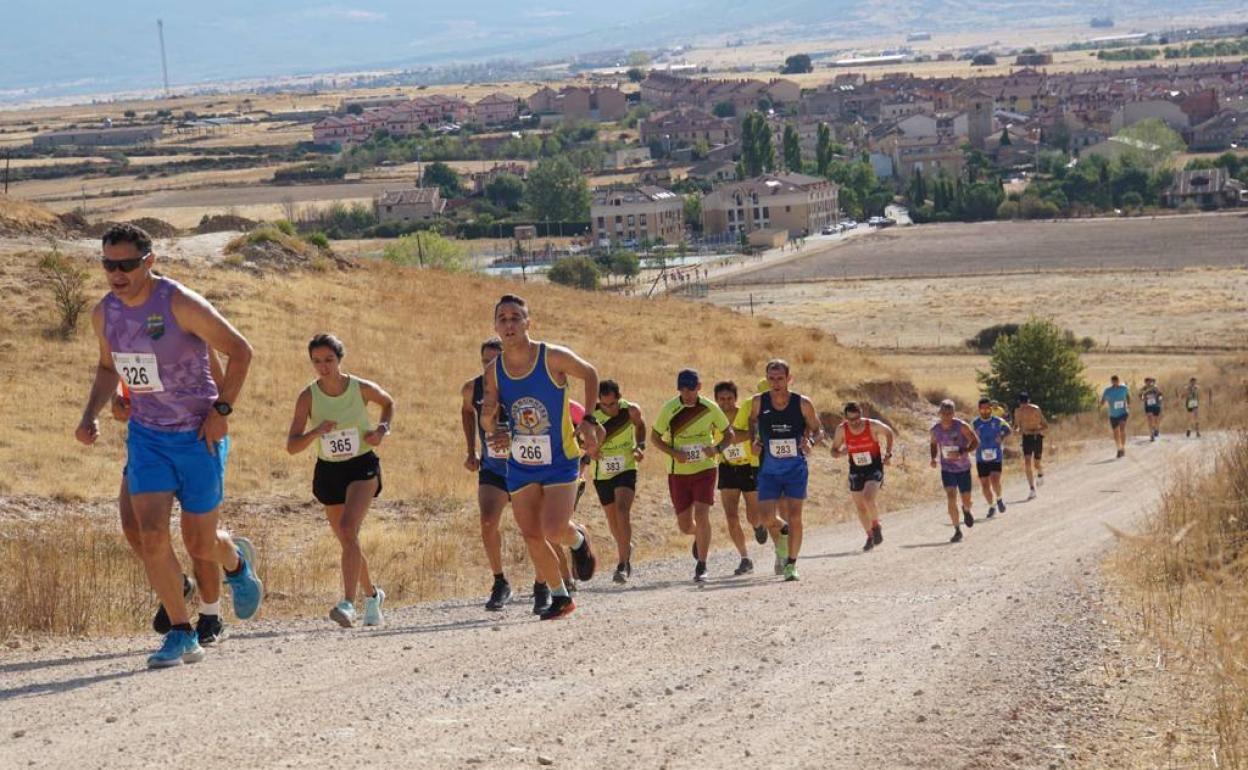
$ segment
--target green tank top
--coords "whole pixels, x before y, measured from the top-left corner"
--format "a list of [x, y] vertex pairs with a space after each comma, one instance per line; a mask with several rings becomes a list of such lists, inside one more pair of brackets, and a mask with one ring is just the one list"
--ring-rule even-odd
[[607, 435], [601, 447], [601, 459], [595, 462], [593, 479], [598, 480], [606, 480], [627, 471], [635, 470], [637, 466], [633, 452], [636, 447], [635, 430], [629, 415], [630, 403], [623, 399], [619, 399], [619, 413], [613, 417], [608, 415], [600, 408], [595, 409], [593, 415], [604, 428]]
[[361, 392], [358, 379], [348, 375], [348, 385], [342, 394], [335, 397], [327, 395], [315, 380], [309, 386], [312, 395], [311, 424], [314, 427], [327, 420], [336, 422], [335, 430], [320, 437], [317, 445], [319, 458], [331, 462], [342, 462], [372, 451], [372, 447], [364, 443], [363, 436], [372, 430], [364, 399]]

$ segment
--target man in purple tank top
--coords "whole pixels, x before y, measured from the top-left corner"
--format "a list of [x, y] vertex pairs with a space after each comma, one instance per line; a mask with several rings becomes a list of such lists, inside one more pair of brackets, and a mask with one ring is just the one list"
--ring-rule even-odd
[[[148, 659], [148, 667], [161, 668], [202, 660], [201, 633], [208, 630], [207, 642], [221, 638], [218, 564], [224, 568], [238, 618], [248, 619], [258, 611], [264, 590], [254, 571], [254, 550], [244, 538], [233, 540], [218, 527], [218, 508], [223, 496], [224, 471], [229, 448], [228, 419], [245, 380], [251, 357], [251, 346], [206, 300], [176, 282], [154, 274], [151, 236], [133, 225], [116, 225], [104, 233], [102, 262], [111, 290], [93, 309], [92, 321], [99, 345], [98, 367], [75, 438], [92, 446], [99, 436], [98, 414], [109, 402], [121, 381], [131, 394], [125, 482], [140, 535], [141, 556], [150, 582], [167, 614], [169, 628], [161, 648]], [[201, 595], [200, 630], [191, 627], [183, 589], [183, 578], [170, 541], [168, 521], [175, 496], [181, 504], [181, 529], [186, 549], [194, 562]], [[210, 364], [210, 348], [225, 355], [229, 361], [217, 385]]]
[[[956, 407], [952, 400], [946, 399], [941, 402], [939, 409], [939, 420], [930, 430], [931, 467], [941, 469], [942, 485], [946, 494], [948, 513], [955, 530], [951, 542], [956, 543], [964, 539], [960, 524], [964, 521], [968, 528], [974, 526], [974, 518], [971, 511], [972, 501], [971, 459], [979, 445], [978, 437], [970, 425], [955, 416]], [[959, 495], [962, 503], [962, 518], [960, 522], [958, 509]]]

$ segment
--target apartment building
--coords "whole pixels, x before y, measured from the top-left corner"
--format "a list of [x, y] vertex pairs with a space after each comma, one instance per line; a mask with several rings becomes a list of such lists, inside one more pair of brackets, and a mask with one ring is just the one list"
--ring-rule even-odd
[[800, 237], [819, 232], [823, 227], [836, 221], [839, 202], [839, 189], [837, 185], [824, 179], [801, 174], [765, 174], [748, 180], [725, 184], [702, 198], [702, 213], [704, 232], [713, 235], [750, 233], [757, 230], [784, 230], [791, 237]]
[[684, 235], [684, 201], [682, 196], [662, 187], [643, 185], [639, 186], [616, 186], [600, 188], [593, 191], [591, 202], [591, 227], [594, 241], [601, 245], [612, 243], [641, 241], [678, 243]]

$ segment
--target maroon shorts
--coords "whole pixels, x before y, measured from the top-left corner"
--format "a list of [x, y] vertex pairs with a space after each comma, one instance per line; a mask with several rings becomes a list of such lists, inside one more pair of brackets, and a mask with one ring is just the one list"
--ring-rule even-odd
[[674, 507], [678, 513], [690, 508], [694, 503], [702, 503], [708, 505], [713, 505], [717, 478], [717, 469], [713, 468], [694, 474], [686, 475], [668, 474], [669, 493]]

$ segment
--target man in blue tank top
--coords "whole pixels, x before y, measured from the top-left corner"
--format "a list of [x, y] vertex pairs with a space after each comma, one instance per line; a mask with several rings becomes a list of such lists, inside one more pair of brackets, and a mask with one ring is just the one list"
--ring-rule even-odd
[[[494, 450], [507, 450], [507, 485], [514, 513], [539, 579], [552, 588], [551, 606], [540, 616], [544, 621], [564, 617], [576, 609], [559, 570], [556, 546], [570, 547], [578, 580], [591, 580], [597, 563], [585, 528], [572, 523], [580, 466], [581, 446], [590, 457], [597, 457], [603, 431], [592, 414], [587, 414], [578, 426], [573, 426], [569, 394], [569, 377], [583, 380], [586, 404], [596, 403], [599, 385], [597, 369], [568, 348], [531, 340], [528, 333], [531, 320], [527, 303], [516, 295], [503, 295], [494, 308], [495, 329], [502, 341], [503, 351], [485, 371], [481, 426]], [[508, 416], [508, 428], [501, 429], [498, 414], [500, 405]]]
[[987, 517], [991, 518], [998, 512], [1005, 513], [1006, 507], [1002, 493], [1003, 441], [1012, 431], [1003, 418], [993, 413], [992, 400], [982, 397], [978, 404], [979, 415], [971, 423], [979, 441], [976, 456], [977, 475], [980, 481], [981, 489], [988, 505]]
[[[102, 262], [111, 290], [93, 310], [92, 319], [99, 351], [94, 381], [75, 436], [82, 444], [93, 445], [99, 437], [98, 414], [109, 404], [123, 377], [131, 395], [126, 478], [130, 504], [139, 526], [145, 569], [170, 623], [161, 648], [148, 658], [148, 667], [163, 668], [203, 660], [200, 630], [190, 626], [182, 575], [171, 544], [168, 522], [175, 498], [181, 503], [181, 530], [186, 550], [193, 560], [201, 597], [201, 623], [206, 616], [219, 617], [220, 565], [231, 588], [235, 613], [241, 620], [254, 616], [261, 603], [264, 589], [253, 571], [254, 553], [245, 538], [232, 538], [218, 526], [228, 444], [228, 419], [245, 380], [253, 351], [245, 338], [204, 299], [183, 286], [153, 273], [154, 257], [150, 235], [133, 225], [116, 225], [102, 236]], [[225, 354], [229, 361], [219, 383], [214, 379], [210, 362], [212, 349]]]
[[782, 571], [786, 581], [798, 581], [797, 563], [803, 536], [802, 511], [808, 483], [808, 457], [822, 432], [817, 412], [810, 399], [789, 389], [792, 378], [787, 361], [775, 359], [767, 363], [765, 375], [770, 389], [753, 397], [749, 422], [753, 447], [760, 460], [758, 479], [758, 495], [760, 511], [764, 521], [771, 522], [777, 514], [778, 507], [783, 509], [788, 530], [785, 556]]

